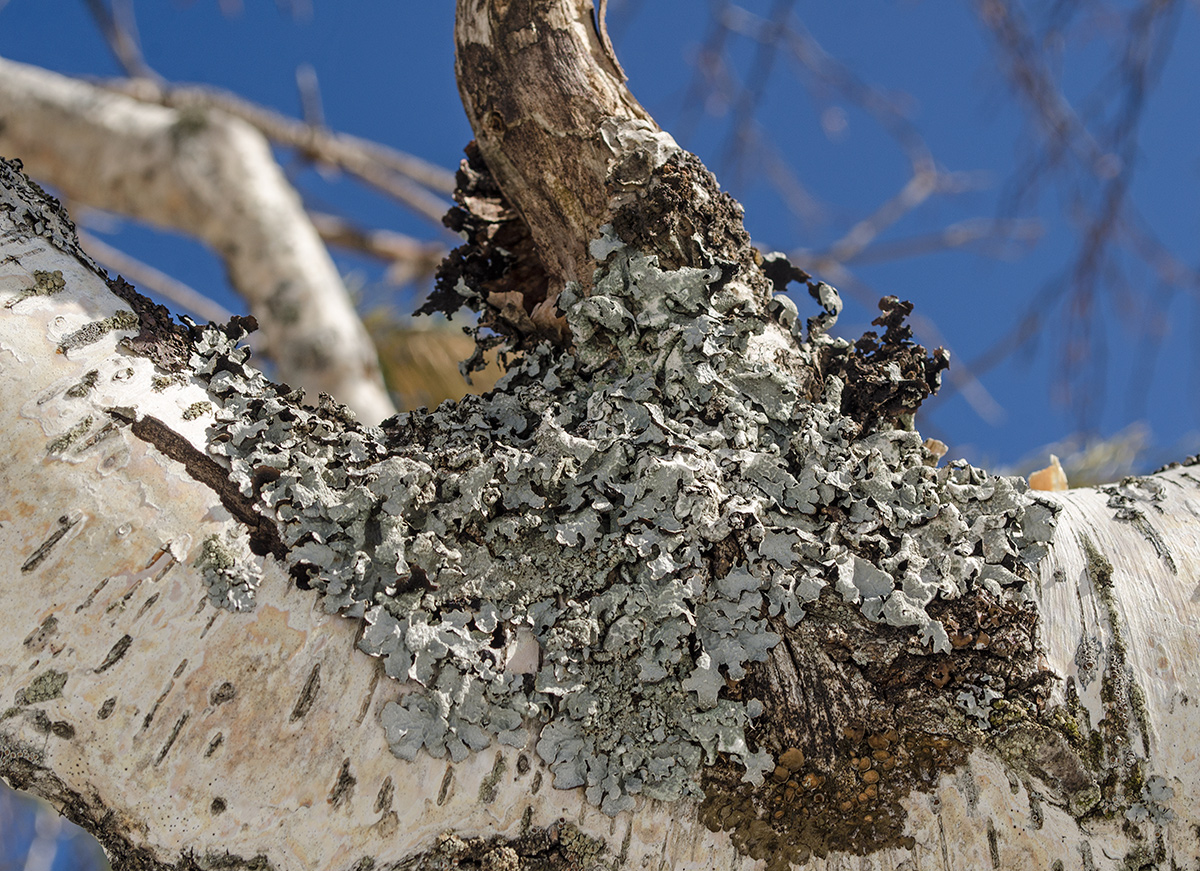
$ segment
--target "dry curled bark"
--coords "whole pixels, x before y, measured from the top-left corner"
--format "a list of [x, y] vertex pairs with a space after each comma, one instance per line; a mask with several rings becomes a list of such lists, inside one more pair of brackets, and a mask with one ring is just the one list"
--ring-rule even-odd
[[[804, 275], [754, 252], [711, 175], [636, 119], [600, 117], [589, 147], [605, 157], [602, 222], [544, 270], [563, 281], [558, 300], [573, 346], [531, 345], [495, 393], [363, 428], [332, 404], [307, 409], [253, 371], [227, 330], [146, 329], [158, 316], [123, 289], [115, 297], [75, 247], [62, 213], [3, 165], [0, 343], [8, 359], [46, 364], [0, 368], [10, 454], [2, 467], [13, 497], [0, 532], [12, 558], [0, 579], [0, 607], [18, 630], [0, 637], [0, 773], [12, 783], [52, 798], [130, 867], [421, 868], [635, 868], [1115, 868], [1185, 864], [1196, 852], [1200, 678], [1188, 668], [1195, 651], [1196, 477], [1190, 465], [1101, 489], [1040, 496], [961, 462], [938, 468], [909, 419], [945, 362], [908, 343], [896, 300], [884, 300], [883, 334], [854, 345], [826, 334], [840, 304], [828, 286], [810, 285], [822, 309], [805, 330], [774, 288]], [[495, 3], [460, 6], [460, 38], [479, 44], [491, 15], [532, 13], [561, 53], [591, 54], [587, 3]], [[526, 216], [554, 213], [530, 200], [552, 189], [518, 184], [509, 201]], [[584, 283], [565, 270], [595, 267]]]

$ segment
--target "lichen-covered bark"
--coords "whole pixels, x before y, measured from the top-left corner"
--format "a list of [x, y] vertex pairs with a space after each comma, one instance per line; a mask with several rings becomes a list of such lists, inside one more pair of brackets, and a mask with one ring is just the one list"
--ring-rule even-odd
[[[54, 799], [135, 867], [430, 868], [691, 867], [1030, 868], [1186, 867], [1198, 846], [1194, 649], [1195, 479], [1186, 467], [1103, 491], [1044, 495], [959, 462], [940, 467], [910, 424], [947, 361], [912, 344], [902, 322], [907, 304], [885, 298], [875, 333], [855, 343], [829, 335], [840, 306], [835, 290], [750, 247], [735, 206], [698, 162], [649, 128], [630, 126], [604, 163], [605, 219], [571, 256], [588, 280], [543, 270], [562, 285], [552, 303], [570, 344], [523, 336], [524, 350], [495, 392], [366, 427], [334, 403], [307, 408], [251, 368], [239, 328], [171, 329], [122, 285], [110, 290], [75, 246], [63, 214], [3, 165], [0, 348], [10, 444], [3, 471], [13, 498], [0, 529], [10, 561], [0, 580], [0, 606], [18, 629], [0, 640], [0, 776]], [[511, 259], [480, 283], [469, 246], [492, 240], [483, 219], [459, 259], [464, 299], [524, 267]], [[806, 325], [777, 288], [805, 282], [816, 303]], [[465, 211], [495, 205], [479, 195], [488, 164], [475, 163]]]

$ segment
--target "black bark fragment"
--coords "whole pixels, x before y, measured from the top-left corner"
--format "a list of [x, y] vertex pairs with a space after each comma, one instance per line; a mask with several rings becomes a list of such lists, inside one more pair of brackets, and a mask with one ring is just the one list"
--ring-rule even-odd
[[504, 196], [485, 163], [474, 140], [465, 149], [466, 156], [457, 172], [456, 203], [442, 221], [450, 229], [464, 236], [466, 241], [448, 254], [437, 270], [434, 291], [416, 313], [430, 315], [439, 313], [451, 316], [464, 307], [480, 314], [478, 326], [465, 329], [476, 339], [477, 351], [464, 365], [468, 373], [485, 367], [484, 353], [500, 345], [507, 350], [522, 350], [548, 335], [561, 337], [558, 316], [549, 321], [537, 315], [538, 306], [546, 301], [550, 283], [525, 221]]
[[889, 296], [880, 300], [879, 306], [882, 314], [871, 323], [886, 328], [882, 338], [874, 331], [867, 331], [849, 351], [835, 346], [828, 347], [821, 360], [822, 375], [838, 375], [843, 383], [841, 411], [863, 426], [866, 433], [889, 427], [907, 428], [905, 424], [917, 410], [922, 402], [939, 389], [941, 373], [949, 367], [949, 353], [940, 347], [928, 355], [924, 347], [912, 341], [912, 330], [904, 321], [912, 311], [913, 303]]
[[270, 554], [280, 560], [287, 554], [275, 524], [256, 510], [254, 502], [241, 494], [234, 483], [229, 480], [227, 470], [214, 460], [201, 452], [186, 439], [157, 418], [147, 415], [135, 419], [129, 410], [114, 408], [107, 410], [114, 418], [130, 426], [134, 435], [155, 447], [168, 457], [184, 465], [190, 477], [213, 490], [225, 508], [248, 528], [251, 551], [260, 556]]

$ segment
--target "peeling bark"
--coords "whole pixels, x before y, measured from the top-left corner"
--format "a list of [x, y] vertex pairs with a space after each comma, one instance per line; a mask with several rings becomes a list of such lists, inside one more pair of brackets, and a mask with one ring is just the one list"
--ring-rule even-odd
[[[772, 292], [800, 275], [779, 258], [756, 256], [708, 172], [650, 131], [621, 140], [601, 179], [608, 203], [564, 217], [582, 236], [543, 257], [572, 346], [531, 342], [494, 393], [365, 428], [332, 402], [310, 408], [251, 369], [232, 327], [146, 335], [149, 310], [110, 290], [74, 243], [64, 214], [6, 165], [0, 166], [0, 385], [8, 454], [0, 468], [12, 498], [0, 518], [0, 605], [16, 630], [0, 638], [0, 772], [10, 783], [50, 797], [131, 867], [390, 868], [844, 868], [1188, 868], [1200, 844], [1196, 640], [1199, 477], [1186, 465], [1106, 488], [1043, 495], [960, 462], [941, 467], [909, 424], [946, 362], [907, 341], [898, 300], [883, 301], [883, 334], [853, 344], [827, 335], [841, 303], [828, 285], [808, 283], [821, 310], [801, 330], [798, 314]], [[504, 15], [543, 14], [559, 53], [586, 55], [614, 82], [585, 3], [460, 5], [460, 40], [487, 47]], [[549, 189], [504, 190], [536, 236], [552, 207], [531, 202]]]

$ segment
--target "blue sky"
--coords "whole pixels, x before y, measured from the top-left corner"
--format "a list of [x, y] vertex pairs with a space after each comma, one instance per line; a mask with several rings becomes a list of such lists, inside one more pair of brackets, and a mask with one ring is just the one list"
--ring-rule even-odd
[[[451, 2], [315, 1], [311, 18], [297, 20], [265, 0], [247, 0], [240, 15], [226, 16], [214, 0], [136, 5], [146, 59], [169, 80], [209, 82], [290, 113], [299, 113], [294, 70], [304, 62], [316, 69], [329, 126], [391, 144], [451, 168], [470, 136], [453, 80]], [[754, 155], [740, 169], [729, 164], [730, 108], [713, 99], [698, 112], [684, 105], [695, 75], [692, 61], [711, 26], [708, 5], [694, 0], [613, 0], [610, 23], [634, 92], [668, 130], [679, 131], [746, 207], [748, 229], [764, 249], [821, 248], [896, 192], [907, 178], [908, 161], [876, 122], [835, 95], [817, 103], [803, 86], [797, 64], [780, 54], [754, 116], [762, 134], [824, 207], [821, 221], [805, 221], [790, 211]], [[1047, 307], [1048, 328], [980, 380], [994, 406], [951, 397], [927, 415], [923, 427], [975, 462], [1009, 463], [1082, 427], [1107, 435], [1139, 420], [1150, 426], [1158, 461], [1193, 446], [1200, 421], [1196, 359], [1187, 331], [1197, 322], [1196, 298], [1185, 293], [1164, 296], [1149, 277], [1135, 275], [1136, 297], [1097, 299], [1099, 353], [1084, 363], [1094, 382], [1090, 414], [1062, 402], [1063, 340], [1074, 324], [1067, 312]], [[1029, 148], [1021, 115], [998, 69], [997, 56], [968, 4], [855, 2], [834, 4], [796, 1], [793, 11], [828, 53], [878, 89], [902, 93], [912, 121], [943, 168], [974, 174], [979, 190], [954, 197], [935, 197], [891, 228], [884, 238], [915, 237], [959, 220], [1000, 216], [1012, 175]], [[1020, 217], [1042, 219], [1042, 237], [1018, 258], [998, 259], [957, 251], [863, 266], [855, 272], [873, 294], [910, 298], [962, 364], [1004, 336], [1042, 298], [1052, 298], [1070, 267], [1075, 237], [1056, 191], [1048, 185]], [[1199, 115], [1195, 100], [1200, 74], [1196, 16], [1191, 6], [1181, 19], [1175, 49], [1147, 109], [1133, 185], [1134, 200], [1150, 227], [1187, 265], [1196, 266]], [[49, 4], [35, 0], [11, 0], [0, 9], [0, 55], [75, 74], [107, 77], [118, 72], [81, 4]], [[128, 227], [109, 241], [234, 307], [218, 264], [195, 244]], [[350, 214], [367, 224], [435, 238], [438, 230], [349, 181], [332, 184], [301, 168], [296, 178], [310, 203]], [[1111, 58], [1100, 33], [1065, 52], [1061, 70], [1072, 99], [1094, 88]], [[746, 77], [755, 59], [751, 41], [730, 41], [735, 74]], [[856, 337], [874, 314], [849, 299], [844, 333]], [[843, 113], [847, 125], [840, 136], [825, 135], [819, 120], [829, 108]], [[765, 16], [775, 2], [747, 0], [742, 7]], [[369, 265], [343, 257], [342, 267], [372, 276]], [[413, 300], [401, 294], [396, 303], [407, 309]]]
[[[1155, 450], [1146, 462], [1176, 459], [1198, 447], [1200, 385], [1193, 332], [1200, 324], [1195, 293], [1164, 293], [1152, 276], [1129, 265], [1134, 293], [1097, 299], [1096, 346], [1107, 350], [1089, 361], [1096, 385], [1092, 414], [1083, 418], [1059, 397], [1064, 344], [1075, 322], [1053, 300], [1070, 266], [1076, 236], [1063, 212], [1060, 192], [1047, 186], [1019, 216], [1043, 221], [1039, 242], [1016, 258], [995, 259], [957, 251], [863, 266], [856, 274], [876, 293], [911, 299], [962, 362], [1004, 337], [1025, 313], [1043, 308], [1049, 326], [981, 379], [997, 410], [987, 419], [957, 396], [938, 406], [921, 425], [973, 461], [1009, 463], [1084, 426], [1107, 435], [1141, 420], [1150, 428]], [[143, 2], [136, 5], [146, 60], [169, 80], [207, 82], [292, 114], [299, 113], [294, 70], [307, 62], [318, 74], [328, 126], [399, 147], [446, 167], [455, 166], [471, 134], [458, 100], [453, 74], [452, 3], [441, 0], [314, 0], [311, 19], [297, 21], [266, 0], [246, 0], [241, 14], [227, 18], [214, 0]], [[807, 222], [791, 212], [755, 158], [740, 172], [728, 162], [730, 108], [711, 98], [699, 112], [685, 104], [695, 74], [691, 61], [711, 26], [708, 4], [697, 0], [613, 0], [610, 24], [633, 90], [666, 129], [689, 134], [682, 143], [698, 152], [746, 207], [748, 227], [759, 246], [771, 249], [820, 248], [893, 195], [908, 177], [905, 156], [868, 115], [834, 95], [814, 102], [789, 58], [778, 57], [754, 117], [764, 137], [823, 205], [824, 220]], [[966, 2], [796, 1], [794, 12], [828, 53], [880, 89], [905, 93], [910, 118], [943, 168], [978, 174], [979, 188], [970, 194], [934, 199], [893, 226], [885, 238], [899, 239], [933, 231], [951, 222], [1001, 215], [1013, 174], [1029, 151], [1026, 125], [1005, 84], [993, 46]], [[1196, 268], [1200, 61], [1196, 7], [1188, 4], [1180, 19], [1174, 50], [1146, 109], [1131, 193], [1143, 221], [1182, 262]], [[81, 3], [0, 0], [0, 55], [75, 75], [108, 77], [119, 73]], [[218, 262], [190, 241], [127, 225], [107, 240], [236, 309]], [[365, 224], [437, 239], [437, 229], [351, 182], [330, 183], [302, 168], [296, 180], [312, 204], [352, 215]], [[1120, 83], [1103, 78], [1111, 59], [1102, 28], [1082, 36], [1064, 52], [1060, 68], [1071, 99]], [[744, 78], [754, 63], [754, 48], [744, 39], [730, 44], [736, 73]], [[873, 315], [852, 300], [843, 319], [846, 335], [858, 335]], [[846, 119], [841, 136], [827, 135], [820, 120], [828, 112]], [[775, 2], [743, 0], [747, 11], [767, 15]], [[341, 257], [340, 266], [372, 276], [370, 264]], [[78, 867], [64, 849], [54, 867]], [[17, 825], [0, 807], [0, 825]], [[21, 849], [10, 827], [7, 847]], [[396, 302], [412, 310], [411, 293]]]

